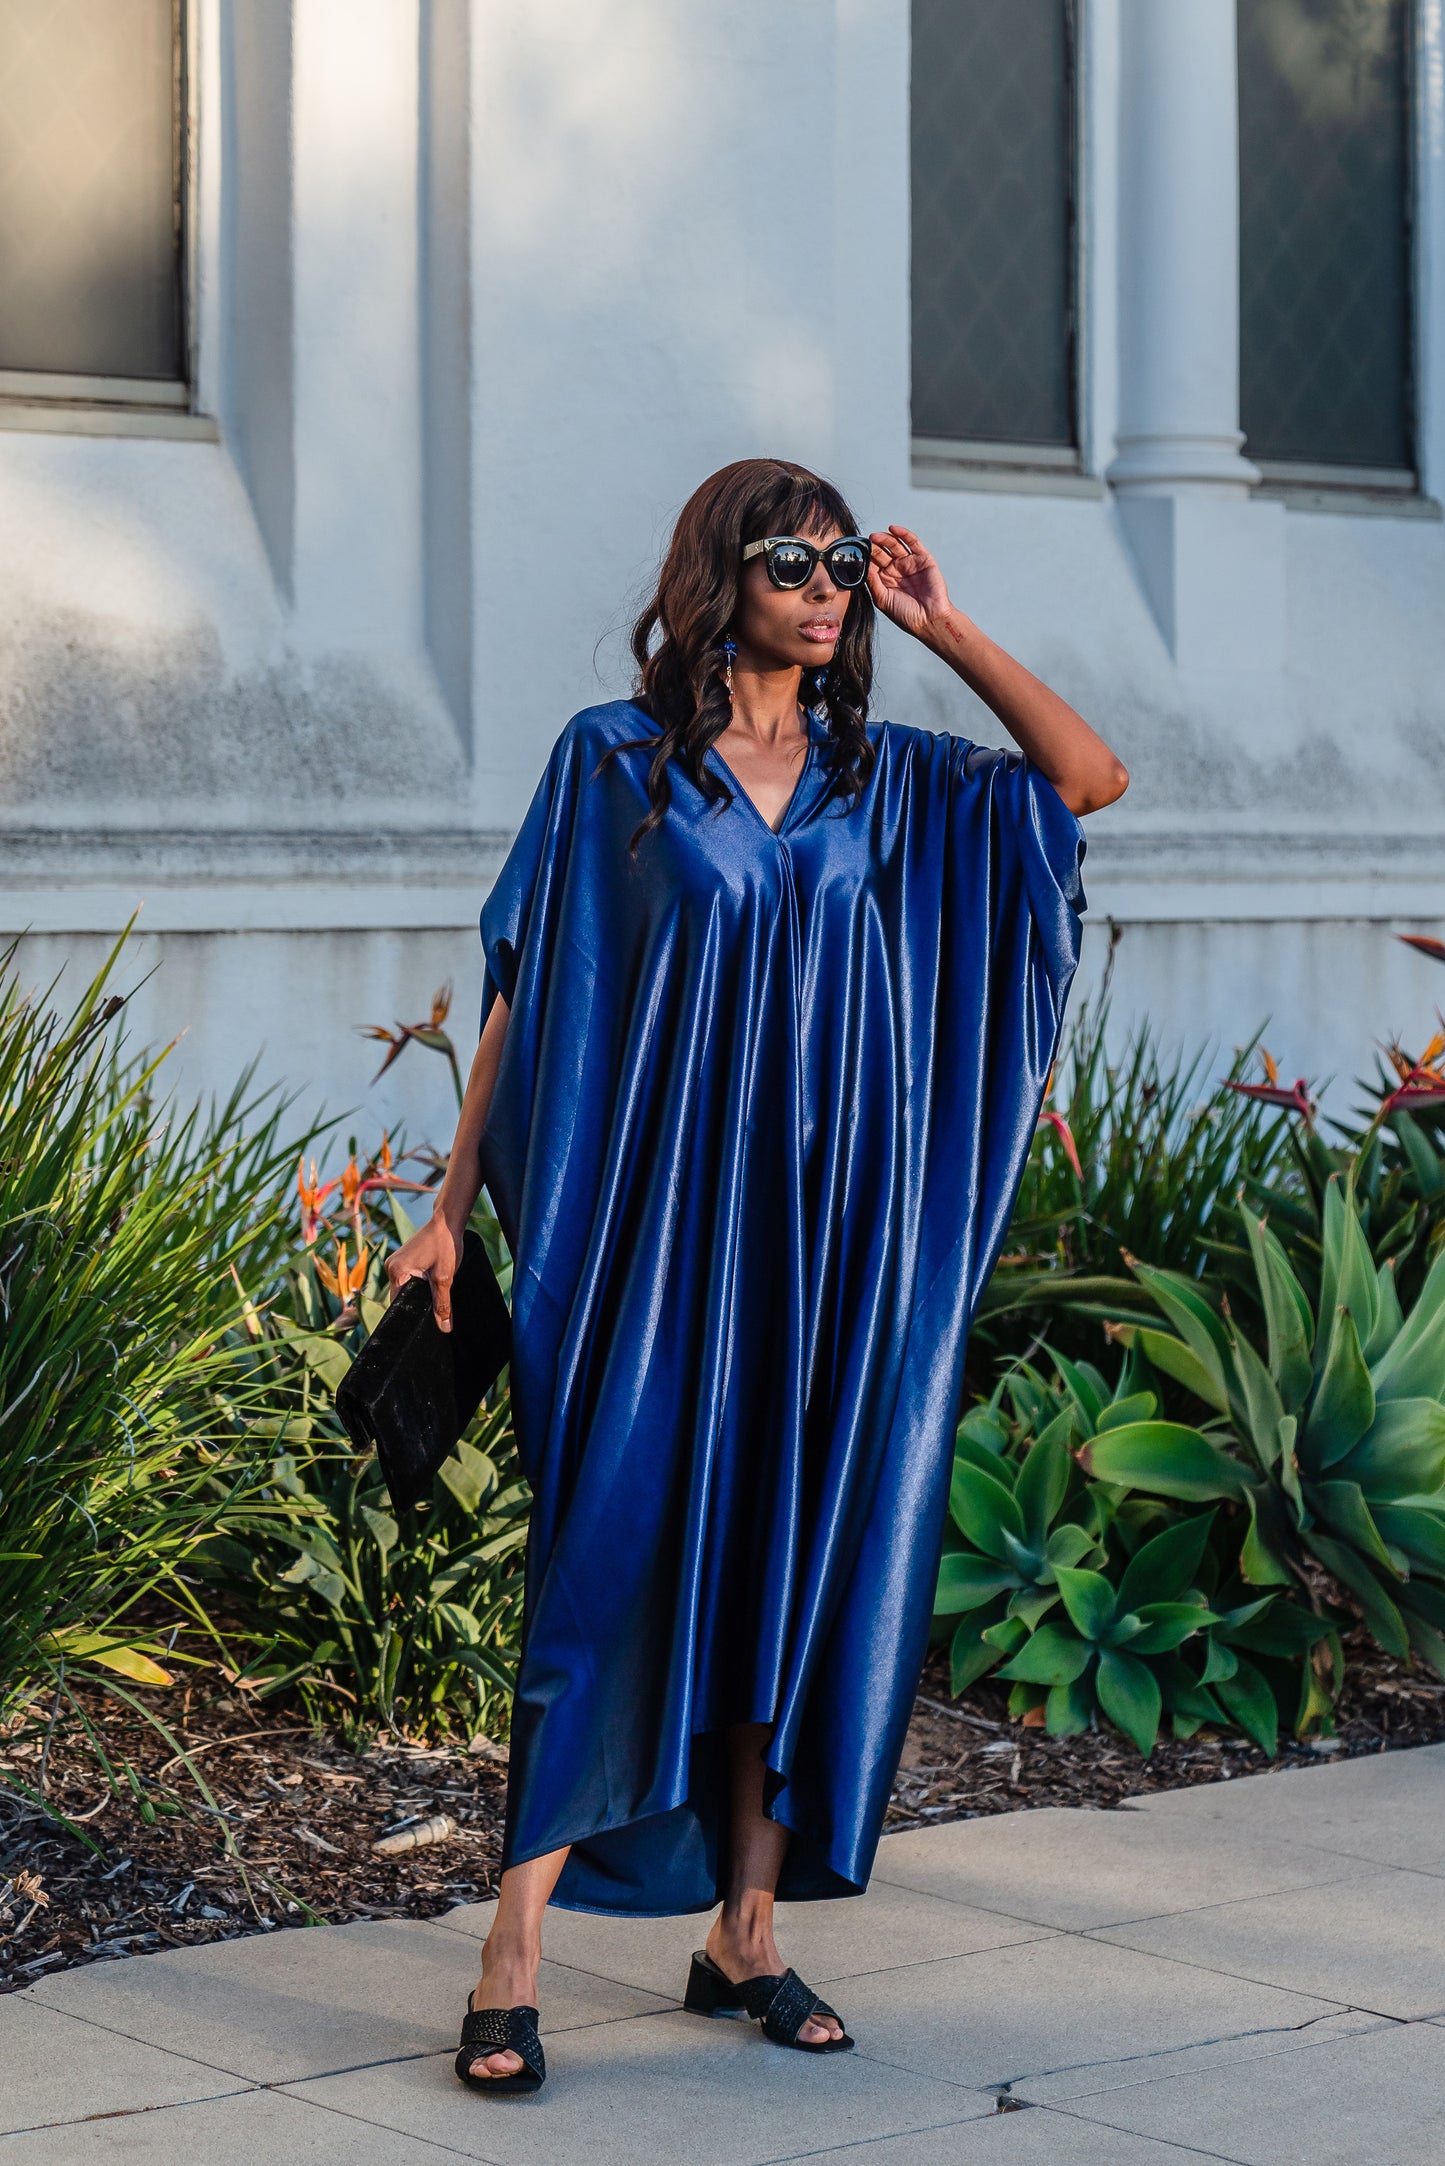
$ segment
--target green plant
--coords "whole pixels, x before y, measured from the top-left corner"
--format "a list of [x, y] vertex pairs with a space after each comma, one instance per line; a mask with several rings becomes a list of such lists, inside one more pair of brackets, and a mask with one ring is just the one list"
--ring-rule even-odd
[[142, 1598], [164, 1599], [180, 1621], [206, 1622], [184, 1568], [253, 1477], [242, 1443], [248, 1366], [233, 1264], [243, 1254], [264, 1275], [286, 1245], [275, 1202], [282, 1171], [300, 1146], [278, 1138], [285, 1105], [269, 1092], [251, 1097], [249, 1072], [224, 1104], [184, 1111], [155, 1095], [161, 1057], [126, 1057], [118, 1033], [124, 998], [108, 991], [124, 935], [68, 1016], [22, 987], [13, 946], [0, 958], [0, 1543], [0, 1716], [24, 1706], [42, 1683], [96, 1670], [145, 1683], [168, 1682], [154, 1638], [133, 1622]]
[[1241, 1076], [1252, 1047], [1239, 1051], [1224, 1082], [1209, 1084], [1204, 1052], [1183, 1060], [1169, 1055], [1147, 1025], [1138, 1028], [1115, 1059], [1106, 1049], [1107, 1005], [1083, 1008], [1070, 1026], [1054, 1091], [1030, 1153], [1003, 1254], [979, 1305], [973, 1358], [1031, 1351], [1046, 1330], [1051, 1347], [1079, 1359], [1097, 1344], [1098, 1320], [1143, 1301], [1125, 1273], [1124, 1255], [1131, 1252], [1195, 1278], [1207, 1269], [1241, 1181], [1278, 1182], [1293, 1146], [1272, 1105], [1260, 1104], [1228, 1087]]
[[1257, 1586], [1308, 1584], [1312, 1564], [1349, 1589], [1380, 1645], [1402, 1659], [1413, 1649], [1445, 1677], [1445, 1253], [1438, 1254], [1408, 1315], [1401, 1312], [1394, 1258], [1373, 1258], [1350, 1177], [1335, 1172], [1324, 1189], [1318, 1304], [1313, 1305], [1269, 1223], [1240, 1205], [1268, 1337], [1263, 1357], [1243, 1330], [1183, 1277], [1132, 1261], [1130, 1267], [1172, 1329], [1121, 1320], [1114, 1334], [1220, 1418], [1204, 1425], [1165, 1423], [1094, 1437], [1081, 1449], [1082, 1464], [1097, 1478], [1162, 1497], [1231, 1500], [1248, 1514], [1239, 1562], [1243, 1580]]
[[1214, 1466], [1181, 1468], [1177, 1493], [1167, 1502], [1089, 1475], [1092, 1455], [1121, 1438], [1134, 1450], [1178, 1427], [1161, 1420], [1141, 1356], [1129, 1355], [1112, 1390], [1093, 1365], [1055, 1356], [1057, 1381], [1050, 1385], [1030, 1364], [1011, 1365], [989, 1402], [975, 1407], [959, 1426], [934, 1630], [950, 1634], [954, 1692], [993, 1670], [1011, 1685], [1010, 1712], [1069, 1735], [1104, 1716], [1147, 1754], [1166, 1713], [1177, 1736], [1189, 1736], [1205, 1722], [1242, 1728], [1272, 1756], [1282, 1716], [1300, 1731], [1329, 1720], [1343, 1665], [1335, 1620], [1272, 1589], [1262, 1592], [1242, 1582], [1239, 1566], [1244, 1516], [1203, 1500]]
[[[314, 1714], [339, 1712], [346, 1725], [425, 1731], [504, 1729], [519, 1627], [529, 1493], [517, 1467], [505, 1374], [437, 1478], [429, 1501], [406, 1513], [391, 1510], [375, 1455], [355, 1452], [334, 1411], [335, 1388], [382, 1312], [383, 1262], [391, 1244], [412, 1230], [396, 1192], [407, 1185], [386, 1168], [357, 1169], [334, 1185], [354, 1232], [352, 1252], [338, 1239], [334, 1268], [320, 1254], [326, 1191], [302, 1181], [303, 1218], [316, 1240], [286, 1273], [286, 1297], [254, 1309], [253, 1386], [264, 1392], [266, 1411], [250, 1421], [251, 1433], [268, 1454], [269, 1472], [257, 1490], [227, 1512], [224, 1530], [206, 1546], [204, 1570], [253, 1644], [243, 1675], [263, 1695], [292, 1688]], [[480, 1210], [473, 1220], [488, 1241], [505, 1286], [508, 1273], [496, 1222]]]
[[[1005, 1381], [988, 1405], [975, 1408], [959, 1425], [949, 1500], [949, 1521], [935, 1602], [936, 1620], [961, 1619], [950, 1633], [951, 1689], [957, 1694], [1012, 1652], [1059, 1601], [1059, 1569], [1091, 1563], [1102, 1556], [1097, 1515], [1070, 1455], [1071, 1417], [1068, 1409], [1056, 1410], [1037, 1372], [1022, 1366]], [[1042, 1414], [1043, 1422], [1024, 1455], [1014, 1456], [1009, 1444]], [[1014, 1405], [1011, 1424], [1003, 1407], [1006, 1394]]]

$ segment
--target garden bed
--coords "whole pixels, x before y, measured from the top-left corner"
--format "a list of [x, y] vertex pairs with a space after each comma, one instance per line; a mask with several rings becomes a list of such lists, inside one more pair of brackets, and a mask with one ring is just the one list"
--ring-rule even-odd
[[[157, 1710], [186, 1745], [231, 1831], [240, 1857], [227, 1855], [219, 1826], [150, 1724], [99, 1693], [86, 1699], [87, 1712], [127, 1789], [116, 1801], [72, 1730], [51, 1742], [46, 1792], [59, 1810], [83, 1821], [96, 1853], [12, 1794], [0, 1790], [0, 1873], [16, 1885], [0, 1928], [0, 1990], [14, 1990], [78, 1964], [311, 1923], [435, 1915], [493, 1894], [502, 1833], [505, 1768], [482, 1753], [381, 1743], [353, 1750], [337, 1731], [310, 1729], [296, 1716], [225, 1694], [208, 1700], [193, 1691], [155, 1697]], [[1110, 1729], [1058, 1740], [1007, 1719], [1005, 1688], [984, 1681], [951, 1706], [943, 1657], [934, 1655], [925, 1671], [887, 1820], [890, 1830], [1039, 1806], [1110, 1808], [1133, 1796], [1283, 1767], [1320, 1766], [1332, 1758], [1445, 1741], [1445, 1687], [1398, 1665], [1358, 1634], [1350, 1641], [1336, 1752], [1287, 1745], [1276, 1764], [1243, 1739], [1205, 1732], [1186, 1742], [1163, 1738], [1147, 1762]], [[395, 1856], [377, 1856], [370, 1846], [385, 1832], [445, 1813], [457, 1824], [447, 1840]], [[0, 1777], [36, 1786], [41, 1747], [0, 1744]], [[128, 1761], [147, 1795], [182, 1800], [183, 1810], [145, 1824], [122, 1768]]]

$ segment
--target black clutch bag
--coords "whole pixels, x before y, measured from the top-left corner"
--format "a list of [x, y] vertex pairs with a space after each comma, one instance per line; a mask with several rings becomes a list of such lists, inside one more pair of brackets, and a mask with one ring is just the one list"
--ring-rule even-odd
[[409, 1279], [392, 1300], [336, 1391], [335, 1407], [351, 1439], [363, 1452], [374, 1444], [393, 1507], [405, 1510], [429, 1493], [434, 1478], [508, 1360], [511, 1352], [511, 1316], [481, 1237], [469, 1227], [451, 1290], [452, 1331], [443, 1333], [434, 1320], [430, 1283], [424, 1278]]

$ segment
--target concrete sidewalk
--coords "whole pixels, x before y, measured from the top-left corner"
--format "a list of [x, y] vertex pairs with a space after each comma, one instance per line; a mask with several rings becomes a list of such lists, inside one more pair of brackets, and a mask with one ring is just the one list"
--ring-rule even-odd
[[0, 2166], [252, 2166], [439, 2166], [459, 2158], [520, 2166], [750, 2166], [805, 2157], [861, 2166], [1156, 2166], [1198, 2157], [1269, 2166], [1445, 2166], [1445, 1746], [1155, 1796], [1121, 1812], [1028, 1811], [887, 1838], [866, 1900], [793, 1908], [780, 1916], [784, 1954], [842, 2010], [859, 2050], [815, 2059], [773, 2048], [753, 2026], [688, 2017], [677, 2005], [700, 1919], [629, 1923], [551, 1912], [541, 1991], [549, 2081], [535, 2098], [487, 2100], [457, 2084], [450, 2065], [490, 1906], [462, 1907], [436, 1923], [366, 1923], [98, 1963], [0, 2001]]

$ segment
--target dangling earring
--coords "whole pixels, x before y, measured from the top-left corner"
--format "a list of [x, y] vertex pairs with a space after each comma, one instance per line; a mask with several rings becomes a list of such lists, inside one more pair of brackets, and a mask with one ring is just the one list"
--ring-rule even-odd
[[730, 638], [724, 638], [720, 650], [724, 658], [724, 681], [729, 700], [733, 698], [733, 660], [738, 650], [735, 642]]
[[814, 676], [815, 703], [819, 705], [824, 703], [829, 676], [829, 670], [825, 668], [817, 671]]

